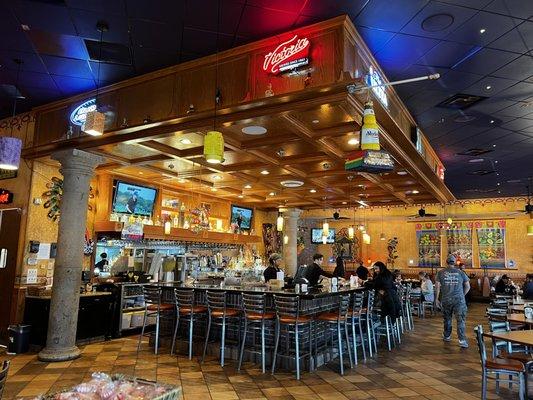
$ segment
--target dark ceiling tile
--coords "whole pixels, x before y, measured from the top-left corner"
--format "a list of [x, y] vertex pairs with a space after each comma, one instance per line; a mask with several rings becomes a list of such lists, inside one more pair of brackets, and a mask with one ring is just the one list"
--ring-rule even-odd
[[40, 57], [35, 53], [29, 53], [25, 52], [13, 51], [0, 50], [0, 65], [2, 65], [2, 68], [7, 68], [12, 70], [16, 72], [19, 67], [17, 63], [13, 60], [18, 59], [22, 61], [22, 63], [20, 66], [21, 71], [26, 71], [42, 73], [48, 73]]
[[[511, 100], [522, 101], [529, 99], [533, 94], [533, 83], [521, 82], [508, 88], [499, 93], [498, 96], [499, 97]], [[532, 112], [533, 111], [533, 107], [530, 107]]]
[[[100, 81], [111, 82], [115, 82], [124, 80], [134, 75], [134, 71], [132, 66], [120, 65], [116, 64], [99, 63], [90, 61], [89, 63], [91, 68], [94, 79], [98, 79], [97, 78], [99, 72]], [[99, 64], [100, 64], [100, 70], [98, 73]]]
[[411, 0], [407, 2], [396, 1], [392, 2], [388, 0], [369, 0], [369, 1], [354, 21], [356, 25], [363, 25], [361, 26], [383, 29], [389, 31], [399, 32], [405, 24], [407, 24], [428, 2], [428, 0]]
[[530, 115], [533, 115], [533, 108], [531, 107], [526, 106], [526, 104], [521, 102], [518, 102], [513, 105], [504, 109], [500, 110], [498, 113], [502, 115], [516, 117], [526, 117]]
[[[125, 15], [126, 13], [125, 2], [121, 1], [99, 0], [64, 0], [69, 8], [79, 9], [97, 12], [103, 12], [106, 14], [110, 14]], [[132, 0], [128, 0], [128, 8], [131, 1]], [[158, 0], [159, 4], [162, 0]]]
[[34, 30], [29, 32], [29, 36], [38, 53], [78, 59], [87, 59], [88, 57], [87, 50], [81, 38], [76, 36], [63, 35]]
[[248, 0], [246, 3], [250, 5], [260, 7], [289, 12], [296, 13], [300, 12], [300, 11], [305, 4], [307, 0], [294, 0], [290, 1], [282, 0]]
[[468, 110], [470, 111], [472, 110], [481, 112], [490, 113], [494, 113], [515, 104], [515, 102], [511, 100], [507, 100], [499, 98], [488, 98], [473, 106]]
[[56, 85], [51, 78], [50, 75], [41, 73], [23, 71], [20, 74], [20, 82], [21, 82], [20, 86], [23, 87], [39, 88], [52, 90], [56, 89]]
[[[127, 0], [127, 15], [131, 18], [165, 22], [170, 23], [183, 23], [185, 14], [184, 13], [185, 3], [192, 2], [202, 3], [205, 7], [205, 2], [201, 0], [158, 0], [155, 6], [154, 2], [143, 0]], [[232, 0], [223, 0], [224, 7], [227, 2]], [[206, 7], [201, 12], [205, 12], [209, 11]]]
[[412, 113], [416, 115], [425, 111], [432, 107], [433, 107], [454, 94], [453, 92], [448, 92], [433, 90], [426, 90], [415, 95], [409, 99], [408, 99], [406, 103]]
[[533, 22], [524, 21], [514, 29], [499, 38], [488, 45], [488, 47], [520, 53], [524, 53], [533, 49]]
[[132, 33], [133, 43], [137, 46], [146, 48], [157, 49], [161, 51], [175, 52], [177, 54], [179, 50], [179, 44], [181, 40], [182, 28], [179, 23], [171, 25], [165, 23], [140, 20], [132, 20]]
[[31, 30], [36, 29], [58, 34], [71, 35], [76, 35], [76, 31], [69, 14], [67, 7], [48, 4], [43, 2], [27, 1], [17, 1], [12, 4], [13, 10], [21, 24], [28, 25]]
[[[197, 29], [230, 34], [235, 34], [237, 28], [240, 20], [244, 5], [242, 2], [232, 1], [223, 1], [220, 13], [220, 22], [218, 19], [218, 7], [217, 9], [218, 0], [188, 0], [185, 9], [185, 16], [183, 24], [188, 27], [192, 27]], [[260, 15], [262, 10], [259, 8], [254, 8]]]
[[462, 91], [471, 85], [475, 82], [479, 81], [483, 77], [480, 75], [462, 72], [451, 70], [439, 79], [431, 82], [432, 89], [435, 89], [451, 91]]
[[418, 124], [424, 128], [424, 129], [428, 129], [428, 136], [431, 131], [430, 127], [438, 122], [439, 120], [444, 119], [444, 120], [454, 114], [455, 114], [455, 110], [446, 109], [440, 108], [435, 107], [417, 115], [415, 118]]
[[473, 46], [459, 43], [444, 41], [442, 41], [431, 49], [418, 60], [417, 63], [440, 67], [450, 68], [454, 65], [473, 49]]
[[495, 76], [517, 80], [523, 80], [529, 78], [529, 77], [533, 71], [533, 57], [525, 55], [512, 61], [498, 70], [491, 74]]
[[380, 60], [384, 60], [395, 61], [401, 64], [405, 63], [412, 64], [426, 53], [426, 52], [439, 43], [438, 40], [402, 34], [396, 34], [375, 56]]
[[295, 22], [298, 16], [297, 14], [278, 11], [268, 10], [247, 5], [244, 9], [238, 31], [239, 34], [243, 36], [256, 37], [267, 37], [270, 35], [287, 31], [290, 26]]
[[183, 31], [183, 40], [182, 51], [188, 53], [207, 55], [217, 52], [217, 37], [218, 35], [218, 50], [220, 51], [231, 48], [233, 44], [233, 36], [224, 34], [217, 35], [215, 32], [203, 31], [190, 28], [185, 28]]
[[494, 96], [498, 93], [507, 88], [517, 83], [518, 82], [514, 80], [495, 77], [487, 76], [465, 89], [465, 93], [472, 94], [482, 96]]
[[51, 88], [47, 89], [47, 88], [32, 87], [25, 89], [24, 93], [27, 97], [27, 101], [33, 103], [34, 105], [46, 103], [50, 102], [55, 101], [63, 97], [60, 91], [55, 88]]
[[[441, 39], [445, 37], [454, 30], [470, 19], [477, 11], [470, 9], [436, 1], [430, 3], [411, 20], [400, 32], [416, 35]], [[451, 16], [449, 24], [445, 29], [440, 29], [437, 31], [425, 30], [422, 25], [427, 18], [438, 14], [445, 14]]]
[[129, 27], [127, 17], [115, 15], [107, 14], [103, 12], [99, 12], [76, 9], [72, 9], [70, 12], [75, 25], [78, 32], [79, 36], [90, 39], [99, 41], [101, 35], [96, 26], [98, 21], [102, 20], [108, 23], [109, 29], [108, 31], [103, 33], [102, 40], [105, 42], [122, 43], [120, 44], [130, 45]]
[[178, 52], [169, 53], [161, 52], [154, 50], [146, 48], [138, 48], [138, 47], [134, 49], [134, 66], [136, 71], [141, 73], [145, 73], [173, 65], [178, 63]]
[[512, 120], [501, 125], [501, 127], [514, 131], [519, 131], [524, 130], [528, 128], [533, 127], [533, 120], [531, 120], [524, 118], [519, 118]]
[[495, 12], [496, 13], [520, 18], [525, 19], [529, 19], [533, 17], [533, 2], [529, 1], [519, 0], [495, 0], [485, 8], [485, 11]]
[[93, 79], [92, 74], [88, 62], [85, 60], [83, 60], [68, 58], [43, 55], [42, 58], [50, 74], [74, 77], [88, 79]]
[[377, 52], [396, 34], [394, 33], [380, 30], [376, 29], [372, 29], [363, 27], [358, 27], [357, 30], [360, 34], [373, 54]]
[[314, 16], [319, 18], [322, 20], [344, 14], [349, 15], [354, 20], [355, 18], [368, 1], [369, 0], [308, 0], [305, 4], [304, 8], [301, 13], [303, 15]]
[[461, 71], [481, 74], [483, 75], [492, 73], [517, 57], [516, 53], [505, 52], [505, 51], [483, 48], [472, 56], [453, 68]]
[[378, 63], [385, 73], [390, 82], [391, 81], [398, 79], [403, 76], [403, 72], [412, 64], [409, 62], [401, 62], [393, 60], [381, 59], [378, 57], [376, 57]]
[[445, 39], [463, 43], [484, 46], [511, 30], [515, 25], [512, 18], [485, 12], [479, 12], [469, 20], [449, 35]]
[[61, 92], [64, 96], [68, 96], [95, 89], [95, 81], [92, 79], [85, 79], [70, 77], [56, 75], [52, 75], [52, 78]]
[[494, 0], [440, 0], [441, 2], [458, 5], [461, 6], [472, 8], [480, 10], [488, 4]]

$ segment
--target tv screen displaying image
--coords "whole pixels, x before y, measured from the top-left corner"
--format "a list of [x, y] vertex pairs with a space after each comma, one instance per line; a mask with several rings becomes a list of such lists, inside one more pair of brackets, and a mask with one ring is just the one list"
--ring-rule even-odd
[[230, 223], [232, 224], [234, 223], [238, 225], [241, 230], [250, 230], [251, 228], [253, 214], [253, 210], [249, 208], [242, 207], [233, 205], [231, 207], [231, 219]]
[[[320, 228], [313, 228], [311, 231], [311, 242], [314, 244], [321, 244], [323, 243], [322, 238], [323, 234], [323, 230]], [[335, 231], [334, 227], [329, 229], [329, 234], [327, 238], [327, 244], [333, 244], [335, 241]]]
[[113, 213], [133, 214], [141, 216], [151, 216], [153, 211], [157, 190], [153, 188], [117, 181], [113, 203]]

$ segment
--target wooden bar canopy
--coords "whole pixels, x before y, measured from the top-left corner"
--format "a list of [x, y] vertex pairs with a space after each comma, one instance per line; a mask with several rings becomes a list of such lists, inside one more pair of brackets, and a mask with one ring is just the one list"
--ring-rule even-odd
[[[94, 137], [79, 134], [80, 128], [70, 120], [71, 113], [82, 103], [95, 98], [96, 92], [91, 92], [36, 108], [36, 133], [33, 146], [23, 149], [23, 157], [30, 159], [46, 158], [59, 149], [77, 148], [103, 155], [108, 161], [98, 168], [98, 173], [115, 174], [157, 185], [172, 185], [179, 188], [212, 195], [215, 189], [218, 197], [270, 210], [279, 206], [308, 208], [341, 207], [363, 203], [373, 205], [447, 202], [455, 199], [442, 180], [443, 166], [422, 134], [418, 150], [411, 138], [417, 125], [391, 86], [379, 93], [386, 96], [386, 102], [371, 92], [355, 95], [347, 93], [346, 85], [356, 80], [362, 81], [370, 71], [386, 83], [386, 78], [347, 16], [342, 16], [197, 60], [174, 66], [100, 89], [96, 101], [99, 110], [106, 113], [106, 128], [103, 136]], [[343, 170], [346, 154], [358, 148], [352, 140], [359, 137], [364, 103], [368, 97], [373, 98], [382, 147], [393, 156], [396, 166], [394, 171], [380, 174], [354, 173]], [[292, 43], [308, 45], [307, 64], [283, 73], [272, 72], [278, 66], [268, 63], [270, 54]], [[203, 157], [203, 139], [206, 132], [215, 128], [223, 133], [225, 142], [225, 163], [218, 165], [208, 164]], [[267, 130], [263, 135], [248, 135], [242, 129], [259, 125]], [[301, 181], [302, 187], [286, 188], [284, 181]], [[215, 113], [215, 94], [218, 87], [222, 100]], [[70, 125], [74, 136], [65, 137]]]

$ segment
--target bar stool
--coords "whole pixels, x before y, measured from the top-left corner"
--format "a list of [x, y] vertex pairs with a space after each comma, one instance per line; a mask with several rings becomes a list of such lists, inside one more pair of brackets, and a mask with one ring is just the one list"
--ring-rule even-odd
[[211, 325], [216, 325], [221, 326], [220, 364], [223, 368], [224, 364], [226, 334], [226, 327], [228, 322], [238, 320], [240, 325], [240, 310], [232, 308], [227, 308], [226, 299], [226, 291], [207, 291], [206, 295], [208, 310], [208, 323], [202, 359], [202, 363], [204, 362], [211, 330]]
[[368, 344], [369, 357], [373, 357], [373, 353], [377, 354], [377, 344], [375, 332], [375, 322], [373, 316], [374, 312], [375, 296], [375, 289], [371, 289], [367, 291], [366, 300], [366, 307], [361, 314], [361, 316], [366, 326], [366, 340]]
[[[365, 342], [363, 335], [364, 335], [363, 324], [362, 325], [363, 317], [363, 313], [367, 311], [364, 308], [365, 292], [362, 291], [354, 293], [353, 298], [352, 308], [348, 314], [348, 321], [351, 325], [352, 337], [353, 348], [354, 354], [354, 364], [357, 365], [358, 363], [358, 354], [357, 347], [361, 345], [363, 356], [363, 360], [366, 361], [366, 351], [364, 342]], [[356, 331], [356, 326], [358, 327], [358, 331]]]
[[200, 305], [196, 305], [195, 298], [195, 289], [180, 289], [174, 288], [174, 294], [176, 309], [176, 322], [174, 331], [171, 352], [171, 356], [174, 352], [176, 340], [180, 319], [184, 322], [189, 324], [188, 351], [189, 360], [192, 360], [193, 342], [193, 329], [195, 320], [198, 320], [205, 317], [207, 309], [205, 306]]
[[349, 358], [350, 364], [350, 368], [353, 368], [352, 357], [348, 332], [348, 314], [350, 302], [350, 294], [341, 294], [337, 296], [338, 304], [338, 309], [336, 310], [319, 314], [317, 319], [326, 323], [327, 330], [337, 333], [338, 349], [340, 371], [340, 375], [344, 375], [343, 345], [342, 332], [344, 330], [344, 337]]
[[242, 293], [242, 307], [244, 315], [244, 329], [239, 357], [238, 367], [238, 371], [240, 371], [244, 352], [248, 329], [249, 328], [253, 331], [260, 331], [261, 337], [261, 358], [262, 372], [265, 373], [265, 335], [266, 323], [273, 323], [276, 317], [275, 312], [266, 312], [266, 296], [263, 294], [252, 294]]
[[143, 324], [140, 336], [139, 337], [137, 353], [140, 349], [142, 337], [144, 336], [147, 323], [149, 317], [155, 317], [156, 321], [155, 342], [155, 354], [158, 354], [160, 323], [162, 319], [171, 321], [173, 318], [174, 305], [169, 303], [162, 303], [161, 295], [162, 291], [161, 287], [151, 286], [142, 286], [144, 305], [144, 313]]
[[[290, 351], [286, 354], [279, 355], [278, 351], [281, 329], [284, 328], [287, 335], [287, 347], [290, 347], [290, 335], [294, 333], [294, 348], [295, 352], [294, 356], [296, 367], [296, 379], [300, 380], [300, 360], [305, 357], [309, 358], [310, 371], [312, 367], [312, 343], [313, 319], [311, 315], [300, 315], [300, 296], [294, 296], [274, 295], [274, 301], [276, 312], [276, 320], [274, 346], [274, 353], [272, 363], [272, 374], [275, 374], [276, 361], [278, 356], [292, 359]], [[308, 329], [309, 352], [302, 354], [300, 352], [300, 338], [306, 328]]]

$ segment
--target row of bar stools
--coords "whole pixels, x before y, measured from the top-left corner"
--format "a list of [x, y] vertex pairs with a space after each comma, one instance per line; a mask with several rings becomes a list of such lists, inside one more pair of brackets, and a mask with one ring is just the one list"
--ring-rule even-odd
[[162, 303], [161, 298], [161, 293], [162, 289], [160, 287], [150, 286], [143, 286], [144, 308], [143, 326], [139, 338], [137, 351], [140, 351], [141, 342], [144, 335], [149, 317], [155, 317], [156, 322], [155, 335], [155, 354], [158, 354], [160, 326], [161, 319], [173, 320], [174, 316], [174, 304]]
[[204, 306], [196, 304], [195, 295], [195, 289], [174, 289], [174, 295], [176, 310], [176, 320], [172, 343], [171, 354], [175, 353], [174, 352], [177, 334], [180, 320], [189, 325], [188, 344], [188, 355], [189, 359], [192, 359], [193, 344], [193, 330], [195, 321], [205, 318], [207, 310], [208, 309]]
[[220, 359], [220, 365], [224, 366], [226, 338], [226, 325], [231, 322], [238, 322], [240, 327], [240, 310], [232, 308], [227, 308], [226, 295], [225, 291], [220, 292], [206, 291], [206, 298], [208, 309], [208, 322], [206, 335], [202, 359], [202, 363], [205, 359], [206, 353], [212, 325], [217, 325], [221, 327]]
[[274, 312], [266, 311], [266, 296], [263, 294], [250, 294], [242, 293], [242, 307], [244, 315], [244, 328], [240, 351], [238, 366], [238, 371], [240, 371], [242, 364], [248, 330], [255, 331], [260, 331], [261, 339], [261, 360], [262, 372], [265, 373], [266, 369], [266, 364], [265, 360], [266, 356], [266, 346], [265, 333], [267, 325], [272, 325], [277, 317]]

